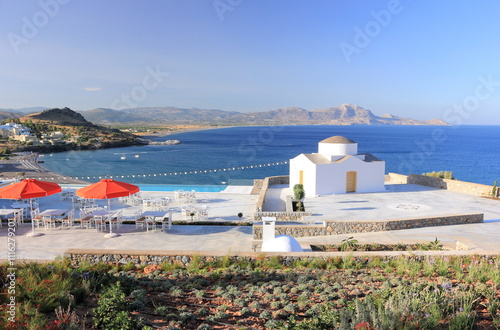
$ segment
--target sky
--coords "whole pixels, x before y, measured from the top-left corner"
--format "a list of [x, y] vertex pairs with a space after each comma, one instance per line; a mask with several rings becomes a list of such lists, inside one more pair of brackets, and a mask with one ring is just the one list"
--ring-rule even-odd
[[500, 125], [500, 32], [500, 2], [494, 0], [474, 1], [452, 0], [432, 1], [292, 0], [38, 0], [0, 0], [0, 108], [49, 107], [68, 107], [75, 110], [168, 106], [236, 111], [263, 111], [292, 106], [309, 110], [337, 106], [346, 103], [359, 105], [379, 115], [387, 113], [417, 119], [440, 118], [452, 124]]

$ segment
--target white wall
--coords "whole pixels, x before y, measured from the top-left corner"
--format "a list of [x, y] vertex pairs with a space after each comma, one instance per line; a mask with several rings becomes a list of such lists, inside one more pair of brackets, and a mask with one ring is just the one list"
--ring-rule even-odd
[[365, 162], [355, 157], [352, 157], [344, 161], [336, 164], [328, 164], [318, 165], [317, 175], [319, 179], [317, 180], [318, 187], [316, 191], [316, 195], [324, 195], [346, 193], [346, 173], [350, 171], [356, 171], [357, 175], [356, 192], [377, 192], [384, 191], [385, 162]]
[[300, 183], [300, 171], [302, 170], [304, 173], [303, 182], [304, 180], [304, 189], [307, 196], [316, 196], [316, 174], [314, 169], [315, 165], [310, 162], [307, 157], [302, 154], [290, 160], [290, 173], [289, 171], [290, 178], [290, 182], [289, 187], [293, 190], [294, 185]]
[[358, 145], [357, 143], [347, 144], [325, 143], [318, 143], [318, 153], [322, 154], [323, 155], [353, 155], [357, 154], [358, 149]]
[[356, 157], [351, 157], [339, 163], [329, 164], [314, 164], [307, 159], [304, 155], [299, 155], [290, 161], [290, 188], [292, 189], [295, 184], [299, 183], [300, 175], [300, 170], [304, 171], [304, 189], [307, 197], [314, 197], [318, 195], [326, 195], [346, 193], [346, 173], [350, 171], [356, 171], [357, 175], [356, 192], [364, 193], [369, 192], [379, 192], [385, 190], [384, 184], [385, 172], [385, 162], [366, 162]]

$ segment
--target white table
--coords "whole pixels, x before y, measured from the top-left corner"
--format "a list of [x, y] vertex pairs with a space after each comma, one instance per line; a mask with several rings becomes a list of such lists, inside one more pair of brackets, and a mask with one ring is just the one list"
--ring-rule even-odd
[[62, 216], [67, 212], [70, 211], [67, 209], [48, 209], [39, 213], [40, 216], [49, 216], [53, 217]]
[[[40, 215], [42, 218], [47, 216], [50, 217], [50, 221], [53, 222], [53, 226], [55, 229], [56, 225], [56, 220], [57, 222], [58, 218], [64, 216], [67, 212], [71, 211], [67, 209], [48, 209], [39, 213], [39, 217]], [[46, 224], [44, 219], [44, 224], [47, 229], [47, 222]]]
[[15, 209], [16, 208], [12, 209], [0, 209], [0, 216], [7, 216], [17, 212], [22, 211], [19, 209]]
[[[110, 233], [112, 236], [112, 226], [111, 222], [115, 214], [119, 212], [120, 211], [114, 211], [104, 210], [100, 209], [102, 210], [96, 210], [92, 212], [92, 217], [97, 216], [103, 217], [102, 218], [102, 220], [104, 224], [108, 223], [110, 227]], [[97, 225], [95, 220], [93, 217], [94, 225], [98, 226]], [[99, 228], [96, 229], [100, 230], [99, 229]]]
[[[148, 218], [153, 218], [156, 224], [158, 222], [162, 224], [162, 230], [163, 228], [163, 222], [166, 217], [168, 217], [168, 220], [167, 229], [170, 229], [172, 225], [172, 211], [146, 211], [141, 214], [141, 216], [146, 218], [146, 222]], [[147, 226], [147, 231], [149, 227]]]
[[[22, 215], [22, 209], [0, 209], [0, 216], [1, 216], [5, 217], [10, 215], [14, 215], [14, 219], [18, 213], [21, 213]], [[19, 225], [21, 221], [22, 216], [18, 217], [17, 224]], [[0, 221], [0, 227], [2, 226]]]
[[15, 203], [11, 205], [12, 208], [16, 208], [19, 209], [23, 208], [23, 209], [27, 208], [31, 208], [31, 205], [28, 203]]
[[99, 216], [108, 217], [112, 215], [118, 211], [110, 211], [102, 209], [100, 211], [99, 209], [97, 210], [92, 211], [92, 215]]

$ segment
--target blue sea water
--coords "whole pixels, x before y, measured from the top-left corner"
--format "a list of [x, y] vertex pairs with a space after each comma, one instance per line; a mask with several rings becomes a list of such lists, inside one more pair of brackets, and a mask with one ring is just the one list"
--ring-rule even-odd
[[[286, 161], [300, 154], [317, 152], [317, 143], [330, 136], [341, 135], [357, 141], [359, 153], [369, 152], [386, 161], [386, 171], [404, 174], [446, 170], [452, 171], [457, 179], [492, 185], [495, 179], [500, 179], [500, 126], [342, 126], [316, 125], [312, 126], [273, 126], [224, 128], [182, 133], [160, 138], [156, 140], [179, 139], [182, 144], [170, 146], [141, 146], [89, 151], [73, 151], [45, 155], [44, 159], [46, 168], [57, 173], [93, 182], [105, 177], [111, 177], [135, 184], [192, 185], [251, 184], [253, 180], [268, 176], [288, 174], [288, 164], [266, 166]], [[253, 168], [237, 169], [249, 166]]]

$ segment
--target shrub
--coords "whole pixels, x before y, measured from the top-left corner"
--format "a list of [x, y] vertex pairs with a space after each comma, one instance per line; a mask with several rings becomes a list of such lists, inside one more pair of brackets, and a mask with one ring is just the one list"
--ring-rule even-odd
[[455, 178], [453, 176], [453, 172], [451, 171], [441, 171], [437, 172], [433, 171], [434, 172], [422, 173], [422, 175], [427, 176], [439, 178], [446, 179], [455, 180]]
[[122, 329], [126, 330], [130, 329], [132, 330], [136, 328], [129, 312], [130, 307], [130, 303], [126, 300], [126, 296], [122, 289], [119, 281], [117, 283], [108, 288], [101, 296], [98, 302], [98, 307], [93, 309], [94, 317], [94, 324], [98, 327], [110, 329]]
[[302, 184], [295, 184], [293, 188], [294, 198], [297, 202], [297, 211], [301, 211], [305, 210], [303, 209], [302, 200], [304, 199], [305, 195], [305, 193], [304, 188]]
[[247, 307], [243, 307], [242, 309], [241, 307], [240, 314], [243, 316], [249, 315], [251, 312], [249, 308]]
[[272, 318], [272, 317], [271, 313], [266, 310], [262, 311], [259, 315], [259, 318], [268, 320]]

